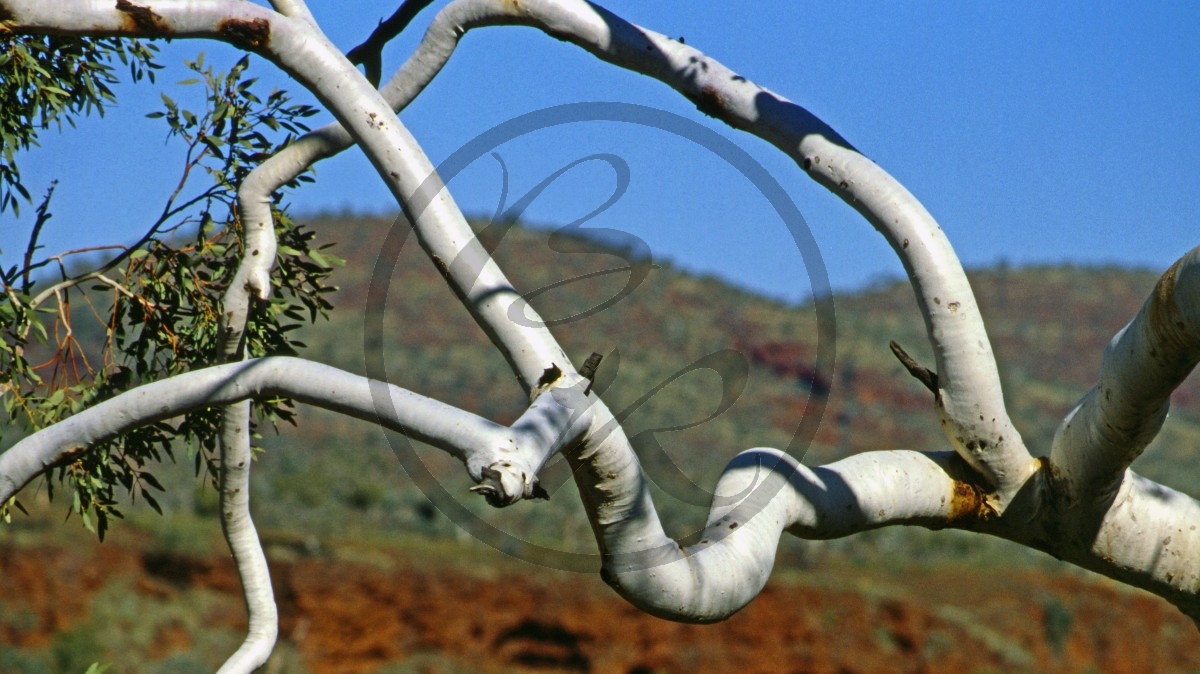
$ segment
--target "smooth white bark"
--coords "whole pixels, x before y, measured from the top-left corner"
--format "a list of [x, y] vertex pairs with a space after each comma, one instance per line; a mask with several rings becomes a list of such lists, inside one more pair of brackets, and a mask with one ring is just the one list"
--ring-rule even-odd
[[1168, 413], [1170, 395], [1200, 361], [1200, 247], [1184, 256], [1164, 274], [1136, 317], [1112, 339], [1104, 353], [1098, 385], [1066, 416], [1054, 439], [1051, 460], [1063, 488], [1072, 500], [1107, 500], [1117, 490], [1126, 469], [1157, 434]]
[[[626, 22], [597, 7], [578, 1], [531, 0], [517, 5], [491, 0], [457, 0], [439, 13], [419, 49], [395, 78], [417, 88], [431, 80], [446, 62], [462, 36], [475, 27], [504, 24], [529, 25], [584, 48], [610, 62], [662, 80], [695, 102], [701, 111], [764, 138], [792, 156], [805, 171], [866, 216], [894, 247], [911, 279], [937, 360], [938, 408], [947, 437], [958, 454], [982, 477], [953, 481], [955, 494], [970, 505], [949, 524], [1014, 539], [1164, 596], [1196, 618], [1193, 557], [1173, 555], [1174, 565], [1158, 555], [1152, 565], [1141, 551], [1158, 549], [1172, 540], [1176, 550], [1193, 548], [1200, 538], [1186, 521], [1196, 508], [1195, 500], [1123, 471], [1129, 462], [1122, 457], [1106, 470], [1122, 487], [1125, 500], [1098, 500], [1088, 509], [1060, 511], [1060, 484], [1042, 462], [1033, 460], [1007, 416], [994, 360], [979, 312], [958, 260], [939, 226], [911, 194], [808, 111], [736, 74], [691, 47]], [[576, 475], [602, 551], [609, 555], [651, 548], [668, 560], [678, 555], [664, 539], [636, 461], [613, 433], [602, 446], [578, 454]], [[682, 588], [705, 577], [672, 561], [673, 572], [655, 571], [652, 582], [623, 583], [609, 567], [609, 580], [636, 605], [656, 596], [693, 596]], [[899, 491], [900, 482], [876, 483], [865, 493], [915, 503], [944, 490]], [[1165, 396], [1190, 370], [1196, 359], [1178, 356], [1151, 396]], [[679, 619], [709, 619], [711, 604], [701, 599], [698, 608], [670, 608], [655, 603], [650, 610]], [[762, 558], [751, 555], [746, 560], [714, 565], [713, 574], [759, 573]], [[1179, 354], [1197, 347], [1200, 336], [1181, 322], [1174, 336]], [[1071, 443], [1082, 465], [1106, 451], [1081, 440]], [[1200, 311], [1193, 303], [1178, 310], [1195, 318]], [[1104, 457], [1096, 457], [1100, 473], [1106, 472]], [[1010, 515], [1006, 510], [1017, 500], [1020, 506]], [[934, 516], [931, 526], [946, 524]], [[1123, 450], [1130, 461], [1136, 451]]]
[[[172, 2], [71, 5], [12, 1], [4, 11], [25, 29], [84, 34], [217, 38], [268, 57], [316, 95], [351, 132], [414, 224], [419, 242], [486, 332], [505, 355], [532, 397], [551, 387], [574, 384], [579, 380], [568, 358], [545, 328], [527, 327], [507, 320], [511, 308], [537, 319], [478, 242], [419, 146], [376, 92], [321, 33], [301, 0], [284, 1], [279, 7], [298, 18], [292, 19], [240, 2]], [[249, 671], [263, 663], [269, 653], [276, 629], [266, 564], [248, 512], [248, 472], [238, 467], [222, 474], [222, 526], [243, 580], [252, 628], [247, 640], [222, 671]], [[274, 238], [269, 226], [269, 200], [248, 198], [246, 262], [240, 267], [224, 310], [227, 324], [244, 324], [247, 304], [238, 297], [244, 287], [265, 298], [269, 288], [269, 270]], [[536, 483], [536, 466], [514, 479], [511, 462], [495, 467], [482, 467], [480, 490], [494, 503], [511, 503], [510, 491], [518, 489], [518, 499]], [[222, 440], [222, 463], [227, 469], [242, 464], [249, 417], [237, 409], [227, 411]]]
[[[1142, 313], [1111, 345], [1098, 387], [1063, 424], [1049, 460], [1033, 460], [1008, 418], [986, 332], [962, 268], [940, 227], [911, 194], [810, 112], [740, 77], [700, 52], [578, 0], [456, 0], [438, 14], [417, 51], [386, 87], [386, 103], [311, 25], [299, 0], [274, 3], [295, 20], [241, 2], [157, 2], [136, 11], [95, 3], [43, 3], [32, 0], [0, 0], [0, 12], [20, 30], [220, 38], [270, 57], [329, 106], [346, 130], [328, 128], [310, 135], [257, 170], [242, 188], [243, 217], [262, 260], [247, 260], [238, 286], [265, 297], [273, 251], [268, 195], [310, 165], [354, 140], [362, 147], [414, 223], [419, 242], [511, 365], [535, 401], [511, 429], [406, 391], [341, 372], [295, 359], [266, 359], [215, 367], [135, 389], [26, 439], [0, 457], [0, 500], [5, 499], [52, 463], [130, 428], [201, 406], [222, 405], [262, 395], [284, 395], [387, 425], [459, 456], [490, 502], [502, 505], [536, 494], [536, 474], [550, 454], [561, 450], [570, 462], [604, 561], [604, 578], [623, 596], [647, 611], [677, 620], [704, 622], [721, 619], [748, 603], [767, 580], [782, 531], [809, 538], [829, 538], [894, 524], [963, 528], [1009, 538], [1163, 596], [1194, 618], [1200, 618], [1199, 503], [1125, 470], [1159, 426], [1168, 394], [1200, 359], [1200, 264], [1195, 251], [1169, 271]], [[610, 411], [592, 394], [548, 331], [509, 322], [509, 309], [521, 299], [474, 237], [424, 155], [388, 107], [405, 105], [440, 71], [467, 30], [497, 23], [534, 26], [619, 66], [660, 79], [692, 100], [704, 112], [763, 138], [790, 155], [804, 171], [860, 211], [887, 238], [909, 273], [937, 361], [937, 408], [955, 455], [927, 455], [901, 451], [866, 453], [823, 468], [805, 468], [777, 450], [752, 449], [735, 457], [717, 485], [713, 508], [699, 544], [683, 548], [665, 534], [654, 508], [640, 463]]]
[[166, 420], [195, 409], [227, 405], [250, 399], [285, 397], [377, 424], [445, 451], [463, 462], [473, 480], [494, 487], [502, 499], [509, 502], [533, 496], [537, 473], [548, 458], [582, 433], [575, 411], [562, 405], [561, 396], [541, 395], [509, 428], [473, 414], [392, 385], [299, 358], [269, 357], [210, 367], [144, 385], [118, 395], [25, 438], [0, 455], [0, 502], [10, 497], [51, 466], [93, 445], [152, 422]]
[[976, 517], [983, 505], [980, 495], [949, 476], [942, 464], [957, 458], [903, 451], [869, 452], [815, 469], [803, 466], [791, 456], [772, 448], [756, 448], [737, 455], [727, 466], [714, 489], [714, 503], [698, 544], [682, 547], [666, 535], [655, 512], [639, 466], [619, 461], [630, 454], [610, 450], [566, 455], [572, 461], [604, 559], [603, 577], [619, 594], [643, 610], [667, 619], [704, 623], [724, 619], [750, 602], [759, 593], [770, 575], [780, 537], [784, 531], [808, 539], [836, 538], [888, 525], [913, 524], [940, 528], [953, 525], [958, 519]]
[[314, 26], [318, 25], [306, 4], [305, 0], [271, 0], [270, 4], [278, 13], [291, 18], [302, 20]]
[[[274, 598], [266, 556], [250, 512], [252, 450], [251, 445], [251, 401], [243, 401], [224, 407], [219, 435], [219, 516], [223, 533], [239, 574], [248, 616], [247, 634], [243, 642], [221, 667], [219, 674], [252, 671], [266, 662], [274, 648], [278, 633], [278, 611]], [[222, 299], [221, 332], [221, 352], [226, 363], [245, 359], [244, 344], [245, 330], [251, 309], [252, 276], [269, 274], [269, 266], [264, 267], [253, 236], [246, 232], [243, 241], [247, 246], [243, 262]], [[271, 251], [275, 243], [271, 236]]]
[[[12, 24], [28, 32], [218, 39], [267, 57], [313, 93], [352, 134], [413, 224], [420, 243], [531, 392], [545, 371], [552, 366], [567, 374], [574, 370], [568, 359], [532, 309], [524, 302], [476, 239], [425, 154], [378, 93], [319, 31], [306, 21], [290, 19], [253, 4], [231, 0], [196, 2], [181, 0], [111, 5], [97, 0], [86, 2], [40, 2], [36, 0], [6, 0], [0, 8], [12, 17]], [[261, 295], [265, 286], [261, 274], [248, 274], [247, 280]], [[270, 219], [259, 211], [250, 216], [255, 233]], [[513, 305], [530, 320], [518, 325], [507, 318]]]
[[[589, 508], [603, 553], [637, 560], [606, 567], [608, 579], [632, 602], [659, 614], [687, 620], [710, 621], [729, 615], [754, 597], [769, 573], [781, 530], [795, 522], [782, 523], [766, 515], [754, 519], [738, 539], [716, 545], [711, 541], [702, 547], [706, 554], [693, 558], [693, 550], [682, 550], [664, 533], [645, 486], [646, 482], [624, 435], [618, 430], [607, 435], [604, 452], [583, 452], [592, 465], [580, 475], [605, 475], [610, 477], [590, 483], [583, 477], [581, 487], [598, 495]], [[459, 37], [472, 25], [454, 13], [469, 3], [456, 3], [439, 15], [418, 51], [381, 91], [396, 110], [410, 102], [444, 65]], [[253, 177], [255, 198], [260, 199], [307, 168], [307, 163], [330, 155], [348, 146], [352, 139], [344, 130], [331, 126], [310, 134], [263, 165]], [[953, 481], [941, 472], [932, 487], [914, 493], [933, 497], [942, 507], [952, 502]], [[907, 515], [897, 516], [894, 508], [886, 508], [879, 523], [863, 518], [860, 529], [912, 519]], [[563, 27], [574, 20], [573, 10], [582, 4], [564, 3], [571, 11], [558, 16], [553, 31], [559, 38], [567, 34]], [[647, 596], [673, 596], [684, 591], [675, 609], [646, 603]], [[615, 426], [608, 411], [597, 405], [595, 422], [600, 426]], [[559, 5], [538, 3], [523, 6], [522, 12], [556, 11]], [[712, 583], [714, 578], [747, 579], [732, 590]], [[645, 568], [677, 558], [691, 561], [649, 570]], [[947, 523], [932, 509], [926, 516], [940, 527]], [[888, 489], [880, 489], [873, 497], [897, 500]], [[636, 568], [630, 576], [624, 569], [631, 564]], [[863, 512], [853, 508], [852, 515], [861, 516]], [[853, 533], [849, 527], [841, 535]]]
[[693, 47], [630, 23], [597, 6], [578, 0], [530, 0], [515, 4], [500, 0], [457, 0], [438, 13], [417, 51], [393, 79], [396, 88], [421, 88], [440, 72], [463, 35], [473, 28], [496, 25], [528, 25], [576, 45], [615, 65], [659, 79], [693, 101], [702, 112], [765, 139], [792, 157], [808, 174], [864, 215], [888, 241], [901, 260], [912, 283], [936, 359], [939, 387], [938, 408], [949, 443], [991, 484], [990, 504], [999, 511], [1037, 468], [1007, 414], [994, 358], [971, 288], [950, 243], [934, 219], [904, 187], [806, 109], [742, 77]]
[[278, 632], [278, 616], [266, 556], [250, 513], [250, 470], [252, 463], [250, 436], [251, 407], [249, 400], [226, 406], [222, 411], [222, 424], [220, 432], [219, 516], [223, 533], [237, 569], [247, 610], [248, 620], [247, 634], [243, 642], [218, 671], [222, 674], [252, 671], [266, 662], [274, 648]]

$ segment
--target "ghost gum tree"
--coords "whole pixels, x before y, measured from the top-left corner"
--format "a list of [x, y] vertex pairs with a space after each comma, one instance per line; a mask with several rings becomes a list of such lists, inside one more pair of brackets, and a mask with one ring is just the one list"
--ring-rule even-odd
[[[218, 449], [210, 465], [219, 482], [221, 524], [240, 575], [249, 616], [248, 636], [220, 671], [249, 672], [265, 663], [277, 636], [277, 617], [265, 557], [249, 514], [251, 400], [269, 417], [288, 414], [280, 398], [304, 402], [377, 423], [447, 451], [462, 461], [478, 492], [496, 507], [539, 496], [538, 471], [557, 452], [570, 462], [604, 564], [600, 575], [620, 596], [653, 615], [688, 622], [721, 621], [753, 599], [768, 578], [781, 534], [824, 540], [893, 524], [962, 529], [1009, 539], [1163, 597], [1194, 620], [1200, 620], [1200, 502], [1134, 474], [1127, 468], [1162, 427], [1171, 394], [1200, 359], [1200, 249], [1193, 249], [1164, 273], [1145, 305], [1105, 350], [1097, 384], [1063, 420], [1051, 446], [1030, 451], [1008, 418], [987, 333], [961, 265], [942, 229], [911, 193], [806, 109], [744, 78], [695, 49], [577, 0], [455, 0], [438, 12], [414, 55], [380, 88], [380, 50], [426, 2], [406, 4], [351, 56], [366, 76], [328, 41], [302, 0], [275, 0], [270, 8], [236, 0], [105, 1], [0, 0], [0, 33], [7, 42], [43, 45], [41, 66], [125, 51], [137, 76], [152, 73], [152, 52], [141, 39], [186, 38], [222, 41], [270, 60], [313, 94], [340, 122], [278, 145], [255, 133], [264, 125], [298, 131], [306, 111], [273, 97], [263, 105], [234, 73], [228, 80], [206, 74], [216, 109], [199, 121], [170, 105], [165, 115], [193, 154], [206, 159], [220, 189], [200, 205], [226, 204], [231, 214], [223, 228], [206, 209], [196, 246], [210, 256], [202, 274], [177, 275], [222, 291], [218, 307], [160, 286], [135, 284], [138, 260], [170, 261], [154, 229], [135, 246], [118, 251], [124, 281], [115, 278], [116, 263], [42, 287], [31, 278], [33, 242], [21, 268], [5, 272], [5, 394], [9, 412], [26, 410], [28, 433], [0, 457], [0, 503], [14, 507], [19, 490], [48, 472], [69, 483], [79, 511], [106, 521], [114, 483], [152, 498], [153, 478], [139, 468], [179, 438]], [[909, 276], [936, 360], [927, 369], [893, 344], [897, 356], [930, 393], [951, 450], [935, 454], [884, 448], [820, 467], [804, 466], [783, 451], [759, 447], [735, 455], [713, 490], [716, 499], [698, 543], [684, 548], [665, 534], [630, 442], [589, 378], [580, 372], [480, 244], [419, 146], [396, 116], [439, 72], [469, 30], [504, 25], [531, 26], [616, 66], [655, 78], [694, 102], [702, 112], [777, 146], [804, 172], [860, 212], [890, 243]], [[318, 312], [326, 267], [277, 208], [281, 188], [298, 185], [314, 162], [355, 146], [368, 157], [412, 224], [419, 243], [516, 374], [531, 403], [509, 427], [395, 386], [294, 357], [252, 357], [286, 341], [285, 326], [256, 318], [255, 301]], [[30, 376], [23, 356], [37, 305], [61, 305], [70, 289], [85, 282], [111, 286], [145, 336], [162, 326], [146, 317], [177, 303], [196, 307], [184, 336], [202, 344], [171, 343], [178, 361], [147, 355], [133, 368], [99, 369], [77, 390]], [[84, 111], [104, 101], [102, 76], [91, 99], [58, 96], [43, 117]], [[6, 166], [21, 128], [5, 128]], [[49, 85], [67, 75], [47, 73]]]

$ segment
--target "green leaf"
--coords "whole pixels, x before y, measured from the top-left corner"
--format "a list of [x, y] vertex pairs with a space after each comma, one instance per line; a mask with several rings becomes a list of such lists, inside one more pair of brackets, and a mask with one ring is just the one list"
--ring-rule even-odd
[[328, 261], [316, 250], [310, 250], [308, 253], [309, 258], [311, 259], [323, 268], [331, 268], [333, 265]]
[[142, 489], [141, 494], [149, 506], [156, 511], [159, 515], [163, 514], [161, 507], [151, 494], [146, 490]]
[[139, 475], [140, 479], [159, 491], [165, 492], [165, 489], [153, 475], [147, 472], [141, 472]]

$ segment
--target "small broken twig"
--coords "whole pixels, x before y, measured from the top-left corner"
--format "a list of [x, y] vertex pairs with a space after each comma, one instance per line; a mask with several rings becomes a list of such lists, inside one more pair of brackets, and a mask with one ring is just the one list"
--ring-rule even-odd
[[933, 393], [935, 401], [940, 401], [940, 395], [938, 385], [938, 377], [937, 373], [921, 365], [914, 359], [895, 341], [890, 341], [889, 345], [892, 352], [913, 377], [917, 379]]
[[597, 369], [603, 357], [600, 353], [593, 352], [586, 360], [579, 370], [579, 374], [589, 381], [589, 385], [585, 388], [584, 395], [590, 394]]

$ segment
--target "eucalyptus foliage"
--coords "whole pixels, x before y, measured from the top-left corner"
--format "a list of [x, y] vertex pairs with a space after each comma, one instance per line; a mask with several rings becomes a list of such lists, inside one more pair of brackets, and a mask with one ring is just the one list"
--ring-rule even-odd
[[158, 48], [151, 43], [137, 40], [59, 36], [36, 36], [0, 33], [0, 213], [10, 208], [18, 214], [21, 201], [31, 202], [30, 194], [21, 181], [16, 159], [18, 152], [37, 146], [38, 133], [54, 125], [61, 129], [63, 121], [73, 126], [75, 118], [81, 114], [104, 114], [105, 106], [117, 100], [111, 88], [118, 80], [116, 62], [128, 67], [132, 81], [155, 81], [155, 70], [162, 67], [153, 60]]
[[[21, 261], [0, 271], [0, 398], [10, 422], [2, 427], [26, 433], [45, 428], [99, 401], [135, 386], [221, 362], [221, 299], [234, 278], [243, 245], [235, 190], [247, 173], [307, 129], [303, 120], [316, 112], [309, 106], [293, 103], [284, 91], [261, 92], [255, 79], [246, 77], [249, 55], [224, 72], [216, 69], [201, 56], [185, 65], [195, 76], [178, 83], [187, 99], [202, 92], [197, 110], [162, 92], [162, 108], [146, 116], [163, 120], [169, 140], [181, 146], [183, 161], [178, 189], [168, 195], [161, 214], [134, 244], [104, 247], [109, 257], [98, 264], [81, 264], [83, 249], [40, 258], [37, 239], [50, 217], [51, 187], [37, 209], [35, 225]], [[8, 39], [0, 77], [5, 162], [0, 170], [0, 206], [16, 206], [27, 193], [14, 160], [18, 150], [36, 147], [37, 131], [80, 114], [101, 113], [114, 99], [113, 58], [129, 64], [133, 81], [154, 78], [153, 47], [136, 42], [44, 36]], [[221, 414], [216, 410], [205, 410], [145, 426], [121, 437], [71, 454], [47, 470], [47, 491], [66, 484], [73, 512], [102, 539], [124, 491], [158, 509], [154, 493], [163, 489], [150, 470], [182, 447], [198, 472], [211, 471]], [[284, 210], [282, 190], [273, 195], [279, 245], [271, 299], [255, 306], [244, 334], [244, 352], [251, 356], [295, 354], [303, 346], [293, 331], [328, 314], [329, 273], [340, 261], [316, 243], [313, 232], [294, 223]], [[273, 423], [293, 420], [289, 401], [277, 398], [258, 405], [258, 420]], [[102, 346], [86, 345], [75, 337], [80, 331], [104, 335]], [[10, 519], [9, 506], [21, 507], [15, 499], [3, 505], [2, 517]], [[306, 173], [292, 183], [312, 180]]]
[[[206, 91], [201, 113], [164, 97], [168, 134], [187, 148], [183, 180], [143, 239], [91, 272], [75, 272], [62, 255], [34, 263], [37, 233], [50, 217], [43, 199], [24, 262], [4, 271], [5, 310], [6, 408], [33, 432], [0, 456], [0, 500], [10, 497], [47, 470], [72, 488], [73, 509], [103, 533], [119, 487], [150, 500], [156, 487], [146, 468], [184, 442], [199, 467], [211, 456], [216, 420], [202, 406], [221, 402], [218, 516], [242, 584], [248, 617], [246, 638], [219, 671], [247, 673], [265, 664], [279, 636], [278, 609], [261, 540], [250, 515], [250, 401], [259, 400], [261, 420], [288, 420], [287, 402], [261, 398], [281, 394], [380, 424], [460, 459], [478, 494], [497, 507], [546, 496], [538, 476], [556, 454], [566, 459], [597, 543], [602, 579], [638, 609], [675, 621], [710, 622], [726, 618], [750, 602], [768, 582], [782, 534], [825, 540], [896, 525], [962, 529], [1004, 538], [1157, 594], [1200, 623], [1199, 501], [1128, 470], [1162, 426], [1172, 392], [1200, 360], [1200, 247], [1186, 253], [1164, 274], [1141, 310], [1105, 351], [1097, 386], [1062, 420], [1049, 446], [1035, 455], [1012, 422], [981, 310], [946, 232], [911, 192], [811, 112], [737, 73], [679, 39], [642, 28], [584, 0], [454, 0], [437, 13], [413, 55], [380, 90], [328, 41], [303, 0], [272, 0], [271, 7], [245, 2], [80, 3], [69, 0], [0, 0], [3, 30], [27, 33], [218, 39], [269, 59], [327, 106], [338, 122], [287, 144], [309, 109], [288, 105], [282, 95], [257, 96], [240, 63], [228, 74], [212, 72], [200, 59], [189, 65]], [[712, 117], [768, 141], [794, 160], [798, 169], [857, 210], [889, 243], [908, 275], [934, 358], [928, 366], [892, 345], [904, 368], [928, 388], [950, 452], [885, 449], [857, 454], [825, 466], [806, 466], [784, 450], [756, 446], [733, 457], [712, 488], [713, 503], [696, 543], [676, 541], [664, 529], [634, 444], [623, 424], [474, 234], [415, 138], [396, 115], [439, 74], [468, 30], [511, 24], [531, 26], [613, 64], [664, 82]], [[443, 279], [507, 361], [531, 403], [510, 427], [406, 389], [303, 359], [271, 358], [198, 366], [295, 348], [290, 331], [327, 311], [327, 262], [308, 234], [283, 217], [278, 191], [303, 178], [303, 168], [353, 146], [370, 159]], [[74, 342], [71, 298], [93, 307], [108, 337], [98, 355]], [[266, 263], [276, 255], [246, 256], [235, 274], [225, 259], [273, 245], [281, 237], [275, 276]], [[56, 261], [58, 280], [30, 273]], [[81, 285], [105, 287], [103, 302], [83, 293]], [[200, 191], [185, 190], [193, 173], [207, 176]], [[244, 174], [241, 212], [231, 190]], [[278, 298], [249, 308], [245, 296], [269, 297]]]

